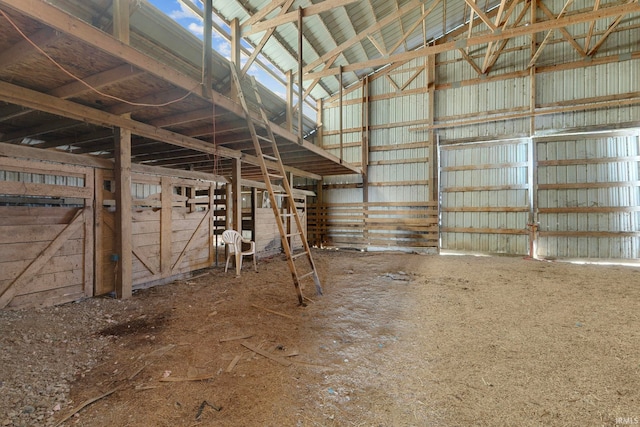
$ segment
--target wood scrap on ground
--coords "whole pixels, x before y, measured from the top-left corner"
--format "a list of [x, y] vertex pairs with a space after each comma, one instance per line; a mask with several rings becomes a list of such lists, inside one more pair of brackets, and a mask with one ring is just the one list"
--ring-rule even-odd
[[247, 339], [253, 336], [252, 334], [244, 334], [246, 335], [242, 335], [224, 338], [219, 340], [220, 343], [225, 342], [233, 341], [243, 339]]
[[242, 356], [240, 355], [236, 355], [226, 369], [226, 372], [232, 372], [235, 367], [240, 360]]
[[77, 413], [86, 407], [97, 401], [102, 399], [112, 394], [117, 391], [121, 387], [117, 387], [112, 389], [107, 392], [93, 398], [91, 398], [85, 401], [59, 421], [55, 426], [56, 427], [60, 425]]
[[294, 317], [287, 314], [286, 314], [273, 310], [262, 307], [259, 306], [255, 304], [251, 304], [252, 307], [271, 313], [276, 315], [294, 320]]
[[253, 346], [246, 341], [241, 343], [241, 345], [256, 353], [272, 360], [276, 362], [285, 366], [289, 366], [293, 363], [280, 357], [274, 355], [266, 351], [259, 348]]

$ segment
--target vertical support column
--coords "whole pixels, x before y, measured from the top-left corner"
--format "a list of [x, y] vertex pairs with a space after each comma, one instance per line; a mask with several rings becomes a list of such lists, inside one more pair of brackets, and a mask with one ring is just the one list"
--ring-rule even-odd
[[127, 299], [132, 296], [132, 239], [132, 204], [131, 181], [131, 131], [116, 127], [115, 134], [115, 163], [114, 168], [116, 187], [115, 195], [116, 201], [116, 252], [118, 259], [115, 288], [117, 298]]
[[326, 209], [324, 205], [323, 182], [322, 179], [317, 182], [316, 191], [316, 198], [317, 212], [316, 219], [317, 223], [316, 226], [316, 242], [317, 246], [321, 248], [323, 247], [326, 223]]
[[343, 163], [343, 70], [342, 66], [339, 66], [339, 153], [340, 163]]
[[323, 149], [323, 101], [321, 98], [317, 100], [317, 114], [316, 121], [317, 131], [316, 135], [317, 145]]
[[116, 39], [126, 44], [130, 44], [130, 34], [129, 11], [130, 0], [114, 0], [113, 5], [113, 34]]
[[[241, 31], [239, 21], [236, 17], [236, 19], [232, 20], [230, 24], [231, 30], [231, 40], [230, 38], [231, 46], [231, 66], [235, 66], [238, 71], [242, 70], [241, 69]], [[230, 97], [237, 100], [237, 96], [239, 89], [235, 87], [234, 79], [231, 79], [230, 88]]]
[[429, 129], [428, 133], [429, 147], [428, 159], [429, 171], [429, 197], [431, 201], [439, 201], [438, 164], [437, 158], [438, 154], [437, 136], [433, 126], [435, 122], [435, 93], [435, 67], [436, 55], [429, 55], [425, 59], [428, 102], [427, 109]]
[[171, 180], [171, 178], [163, 176], [161, 179], [161, 199], [160, 222], [160, 261], [161, 277], [167, 277], [171, 276], [172, 265], [171, 264], [172, 253], [171, 249], [172, 243], [172, 192], [173, 186]]
[[203, 47], [203, 65], [202, 69], [203, 93], [205, 97], [210, 99], [212, 96], [212, 11], [212, 0], [204, 0], [204, 32], [203, 36], [204, 40]]
[[[296, 209], [296, 204], [294, 198], [284, 198], [283, 203], [284, 212], [287, 214], [293, 214]], [[296, 221], [292, 221], [290, 216], [287, 216], [285, 225], [288, 234], [292, 234], [293, 232], [292, 228]], [[293, 173], [289, 172], [287, 178], [291, 188], [293, 189]], [[293, 244], [294, 240], [293, 236], [288, 236], [288, 242], [289, 246], [293, 251]], [[299, 229], [295, 231], [300, 231]]]
[[289, 131], [293, 133], [293, 92], [294, 94], [293, 85], [293, 75], [291, 71], [287, 71], [286, 74], [287, 85], [286, 86], [286, 126]]
[[369, 150], [369, 78], [367, 75], [362, 82], [362, 115], [361, 119], [362, 123], [362, 135], [361, 137], [362, 151], [363, 189], [362, 187], [363, 194], [364, 222], [363, 236], [367, 246], [369, 245], [368, 236], [369, 238], [368, 227], [368, 211], [369, 195], [368, 172]]
[[251, 240], [255, 242], [256, 238], [256, 209], [258, 201], [257, 196], [257, 189], [253, 186], [251, 189], [251, 220], [252, 224], [251, 233]]
[[298, 12], [298, 111], [298, 126], [299, 144], [302, 144], [304, 139], [303, 118], [304, 117], [303, 110], [304, 101], [303, 96], [303, 18], [303, 11], [302, 7], [299, 7]]
[[[528, 176], [529, 183], [528, 187], [530, 208], [529, 213], [529, 227], [530, 231], [529, 238], [529, 256], [533, 258], [537, 257], [538, 216], [537, 211], [537, 157], [536, 142], [534, 138], [536, 130], [535, 109], [536, 111], [536, 67], [534, 63], [530, 68], [529, 78], [530, 80], [530, 120], [528, 160], [529, 171]], [[537, 33], [532, 33], [530, 44], [531, 57], [533, 58], [538, 47], [537, 37]], [[531, 2], [530, 17], [530, 23], [533, 24], [537, 21], [537, 2]]]
[[232, 191], [231, 189], [232, 197], [232, 228], [242, 234], [242, 200], [241, 187], [242, 189], [241, 180], [241, 163], [240, 159], [233, 159], [232, 172]]

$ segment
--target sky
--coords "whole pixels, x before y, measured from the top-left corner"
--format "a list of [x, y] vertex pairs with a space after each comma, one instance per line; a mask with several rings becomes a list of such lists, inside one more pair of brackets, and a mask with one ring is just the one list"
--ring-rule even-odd
[[[196, 36], [201, 39], [203, 38], [203, 23], [202, 19], [186, 6], [177, 0], [149, 0], [149, 2], [169, 16]], [[257, 66], [253, 66], [248, 73], [254, 75], [256, 79], [284, 99], [285, 97], [285, 90], [284, 86], [263, 70]], [[231, 47], [229, 42], [215, 31], [213, 31], [212, 44], [212, 48], [228, 59], [230, 59]], [[214, 19], [221, 27], [230, 32], [229, 26], [214, 15]], [[202, 6], [201, 2], [195, 1], [194, 4]], [[270, 67], [274, 70], [277, 70], [274, 66]], [[246, 57], [242, 59], [246, 60]]]

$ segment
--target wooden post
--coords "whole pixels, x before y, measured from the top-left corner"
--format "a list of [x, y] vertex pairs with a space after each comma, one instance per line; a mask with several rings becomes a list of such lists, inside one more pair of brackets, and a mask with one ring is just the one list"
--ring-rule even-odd
[[287, 81], [286, 92], [286, 126], [289, 131], [293, 133], [293, 91], [294, 93], [293, 86], [293, 75], [291, 71], [287, 71], [286, 76]]
[[251, 232], [251, 240], [255, 242], [256, 240], [256, 209], [258, 201], [257, 198], [257, 190], [254, 186], [251, 189], [251, 221], [252, 225]]
[[238, 70], [241, 70], [241, 31], [239, 22], [240, 21], [236, 18], [231, 21], [231, 60]]
[[204, 32], [203, 36], [204, 40], [203, 49], [203, 65], [202, 70], [203, 76], [203, 96], [210, 98], [212, 97], [212, 0], [204, 0]]
[[317, 135], [316, 139], [317, 141], [317, 145], [322, 148], [323, 146], [323, 101], [321, 98], [317, 100], [317, 116], [316, 121], [317, 131]]
[[232, 191], [231, 189], [232, 197], [232, 228], [242, 234], [242, 199], [241, 188], [242, 188], [241, 181], [241, 163], [240, 159], [233, 159], [232, 172]]
[[113, 0], [113, 34], [116, 39], [126, 44], [130, 43], [129, 6], [130, 0]]
[[115, 195], [116, 199], [116, 246], [117, 266], [115, 290], [117, 298], [125, 299], [132, 296], [132, 264], [133, 260], [131, 239], [132, 233], [132, 203], [131, 180], [131, 131], [116, 127], [115, 134], [115, 164], [114, 168], [116, 187]]
[[172, 244], [172, 192], [173, 186], [170, 178], [163, 176], [161, 179], [161, 199], [160, 222], [160, 263], [161, 275], [163, 278], [171, 276], [172, 265], [171, 264], [172, 252], [171, 248]]
[[369, 77], [364, 77], [362, 89], [363, 90], [361, 114], [362, 128], [361, 142], [362, 148], [362, 172], [363, 186], [362, 190], [363, 194], [362, 198], [364, 211], [364, 218], [363, 237], [366, 245], [369, 245], [368, 236], [369, 238], [368, 227], [368, 208], [369, 198], [368, 169], [369, 143], [369, 116], [368, 112], [369, 106]]
[[343, 70], [342, 66], [339, 66], [339, 155], [340, 163], [343, 163]]
[[429, 146], [428, 153], [429, 181], [429, 199], [432, 201], [439, 201], [438, 164], [438, 148], [436, 131], [434, 130], [433, 125], [435, 122], [435, 89], [436, 55], [430, 55], [425, 58], [427, 91], [428, 93], [428, 100], [427, 111], [429, 128], [428, 135]]
[[298, 143], [302, 144], [304, 139], [303, 118], [304, 117], [303, 108], [304, 101], [303, 96], [303, 18], [303, 11], [302, 7], [299, 7], [298, 12], [298, 131], [299, 139]]

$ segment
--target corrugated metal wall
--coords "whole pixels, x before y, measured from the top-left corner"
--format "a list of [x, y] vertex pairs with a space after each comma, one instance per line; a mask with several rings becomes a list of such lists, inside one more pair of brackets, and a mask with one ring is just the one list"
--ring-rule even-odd
[[543, 257], [636, 259], [640, 257], [640, 142], [637, 132], [629, 134], [599, 135], [595, 134], [576, 137], [559, 137], [540, 139], [536, 141], [538, 165], [537, 200], [539, 228], [538, 255]]
[[529, 221], [530, 203], [529, 197], [528, 140], [511, 140], [448, 146], [442, 146], [440, 150], [441, 249], [476, 252], [517, 254], [527, 254], [529, 246], [529, 233], [526, 227]]

